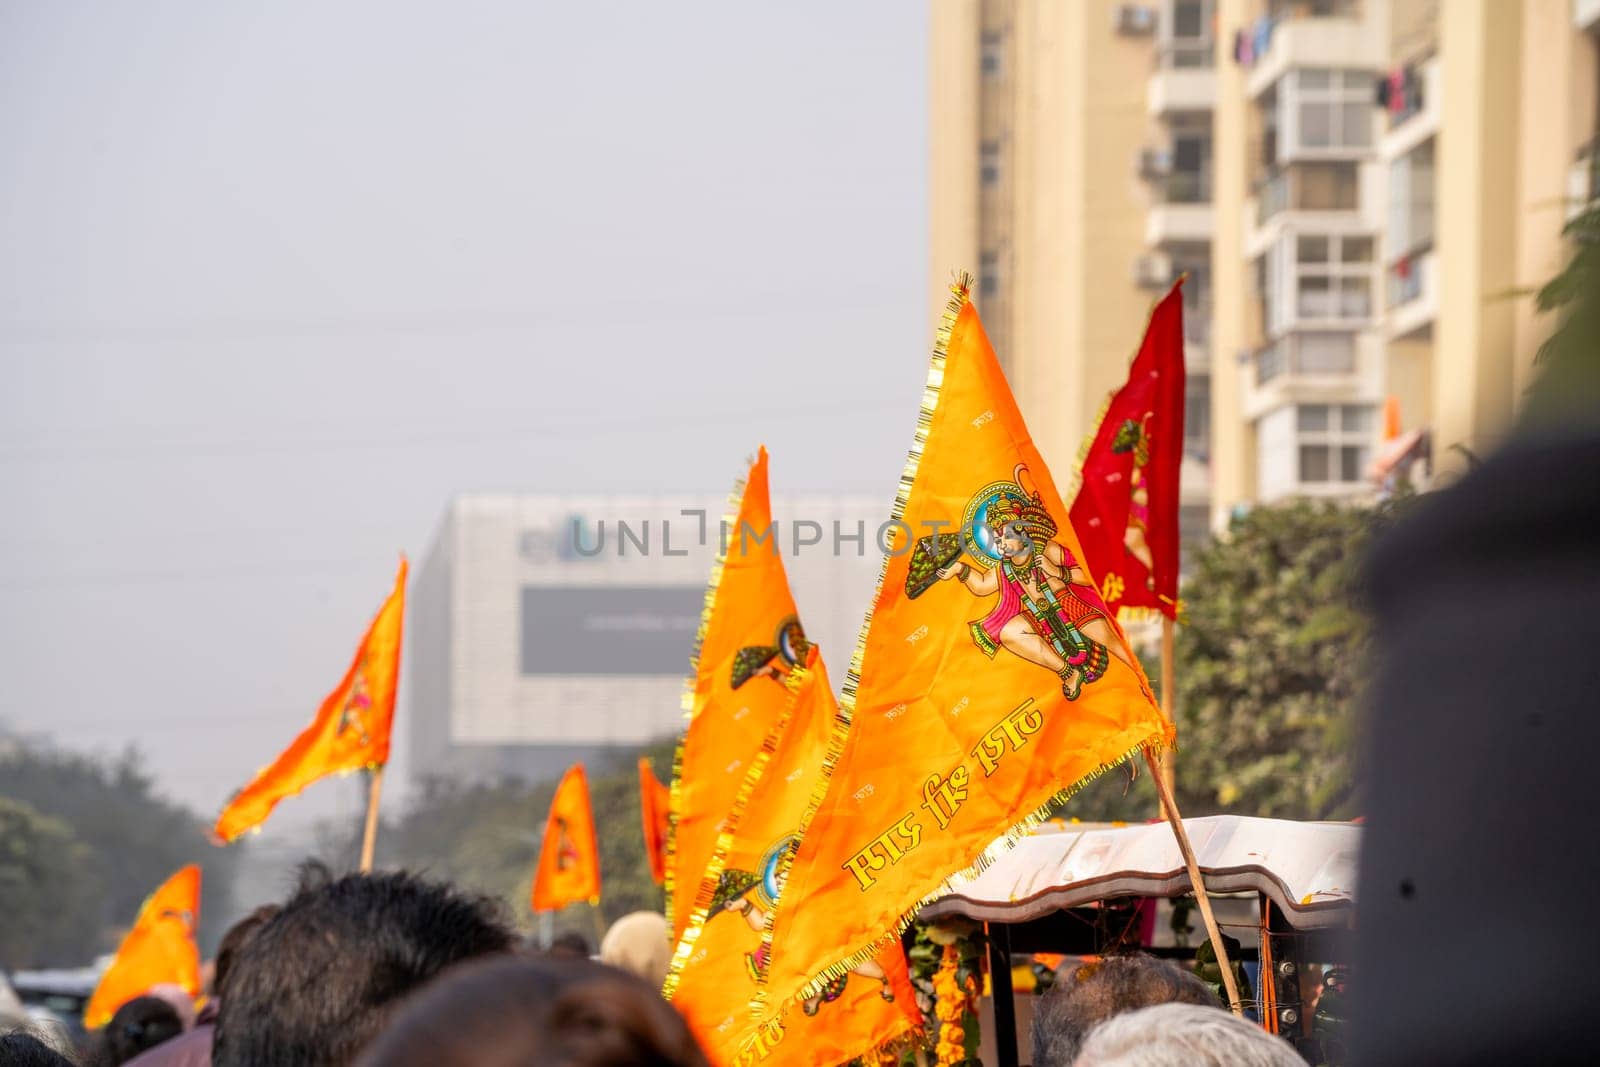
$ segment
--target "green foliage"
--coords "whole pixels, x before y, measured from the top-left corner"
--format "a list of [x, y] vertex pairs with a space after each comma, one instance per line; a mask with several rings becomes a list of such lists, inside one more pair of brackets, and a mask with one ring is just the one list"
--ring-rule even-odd
[[42, 815], [27, 804], [0, 797], [0, 899], [6, 903], [0, 910], [0, 968], [32, 967], [51, 960], [84, 960], [78, 949], [78, 923], [87, 915], [99, 914], [106, 888], [95, 879], [90, 854], [66, 822]]
[[1354, 814], [1352, 749], [1356, 730], [1355, 713], [1372, 666], [1368, 620], [1356, 598], [1358, 567], [1370, 536], [1388, 521], [1395, 504], [1373, 509], [1302, 500], [1281, 506], [1256, 508], [1235, 523], [1227, 535], [1199, 551], [1183, 594], [1189, 618], [1178, 632], [1176, 671], [1179, 687], [1178, 799], [1186, 817], [1220, 811], [1303, 820]]
[[[463, 785], [440, 781], [428, 782], [423, 794], [401, 817], [384, 825], [376, 847], [378, 865], [418, 870], [501, 900], [526, 933], [535, 928], [528, 904], [543, 826], [557, 782], [528, 783], [512, 780], [493, 784]], [[665, 778], [672, 764], [673, 742], [663, 742], [644, 749], [623, 751], [604, 765], [589, 768], [589, 784], [600, 850], [602, 893], [598, 925], [607, 925], [631, 911], [664, 909], [663, 893], [651, 877], [644, 845], [636, 760], [641, 754], [652, 758], [658, 775]], [[593, 940], [597, 935], [597, 917], [586, 907], [571, 907], [555, 916], [554, 931], [574, 930]], [[343, 837], [322, 851], [340, 866], [353, 866], [354, 842]]]
[[[214, 847], [207, 838], [208, 824], [189, 811], [158, 796], [134, 749], [113, 760], [20, 746], [0, 757], [0, 795], [48, 820], [43, 827], [32, 821], [27, 832], [39, 834], [58, 858], [39, 871], [40, 882], [30, 882], [31, 891], [52, 910], [52, 935], [35, 943], [27, 958], [0, 960], [10, 966], [75, 966], [87, 964], [95, 955], [112, 950], [145, 899], [163, 881], [184, 864], [200, 863], [204, 873], [200, 938], [203, 949], [214, 946], [223, 931], [231, 897], [236, 854]], [[59, 894], [49, 886], [69, 873], [74, 890]], [[25, 820], [14, 814], [12, 825], [21, 828]]]
[[1554, 329], [1537, 353], [1542, 373], [1529, 392], [1523, 425], [1536, 429], [1583, 427], [1591, 431], [1600, 426], [1600, 202], [1592, 201], [1563, 228], [1574, 252], [1564, 269], [1537, 292], [1537, 309], [1556, 318]]

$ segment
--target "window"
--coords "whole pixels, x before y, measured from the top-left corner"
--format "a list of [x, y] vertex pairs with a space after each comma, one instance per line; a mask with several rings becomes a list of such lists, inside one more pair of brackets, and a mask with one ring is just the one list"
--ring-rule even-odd
[[999, 76], [1002, 70], [1003, 48], [1003, 35], [997, 31], [986, 31], [981, 35], [980, 71], [985, 78], [994, 78]]
[[1206, 375], [1189, 375], [1186, 380], [1184, 424], [1184, 452], [1204, 462], [1209, 461], [1211, 412], [1210, 407], [1210, 378]]
[[995, 141], [983, 141], [980, 147], [980, 181], [983, 186], [992, 186], [998, 183], [1000, 175], [1000, 144]]
[[1353, 484], [1363, 482], [1369, 460], [1372, 434], [1375, 423], [1375, 409], [1370, 405], [1319, 405], [1299, 405], [1296, 411], [1296, 435], [1298, 443], [1298, 479], [1305, 484]]
[[1277, 162], [1284, 162], [1303, 151], [1314, 154], [1369, 148], [1372, 143], [1373, 107], [1373, 76], [1368, 72], [1348, 70], [1298, 69], [1289, 74], [1277, 98], [1279, 124], [1290, 135], [1279, 140]]
[[980, 253], [980, 261], [978, 287], [980, 298], [987, 300], [995, 298], [999, 292], [1000, 282], [1000, 257], [997, 252], [988, 251]]
[[1171, 159], [1171, 171], [1167, 178], [1167, 203], [1200, 203], [1210, 200], [1211, 160], [1211, 133], [1208, 127], [1175, 131], [1172, 138]]
[[1368, 319], [1372, 313], [1372, 277], [1373, 239], [1365, 235], [1336, 236], [1302, 234], [1294, 238], [1296, 318], [1300, 320], [1353, 322]]

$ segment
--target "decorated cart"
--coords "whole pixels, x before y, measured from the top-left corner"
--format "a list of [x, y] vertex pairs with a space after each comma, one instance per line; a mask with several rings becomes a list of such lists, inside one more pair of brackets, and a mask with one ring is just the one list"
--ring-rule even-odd
[[[965, 887], [924, 907], [918, 918], [938, 939], [940, 929], [980, 931], [988, 952], [988, 996], [975, 999], [982, 1047], [965, 1049], [990, 1067], [1010, 1067], [1030, 1061], [1031, 998], [1015, 988], [1051, 980], [1049, 966], [1027, 966], [1032, 953], [1051, 964], [1057, 958], [1091, 957], [1134, 949], [1179, 959], [1207, 960], [1204, 934], [1192, 928], [1184, 900], [1193, 890], [1171, 829], [1164, 823], [1121, 826], [1046, 824]], [[1311, 1063], [1340, 1063], [1341, 962], [1349, 958], [1347, 939], [1353, 926], [1355, 873], [1361, 827], [1351, 823], [1308, 823], [1236, 816], [1214, 816], [1184, 820], [1208, 891], [1230, 949], [1248, 982], [1247, 1013], [1294, 1044]], [[942, 1045], [944, 1063], [963, 1062], [959, 1051], [947, 1040]]]

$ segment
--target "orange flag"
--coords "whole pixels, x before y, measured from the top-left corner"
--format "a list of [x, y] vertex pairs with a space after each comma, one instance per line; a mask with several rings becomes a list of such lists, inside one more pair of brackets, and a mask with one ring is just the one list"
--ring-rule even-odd
[[935, 349], [914, 445], [893, 512], [891, 543], [872, 610], [863, 629], [830, 744], [827, 790], [802, 821], [800, 844], [764, 942], [776, 947], [756, 1009], [769, 1020], [793, 1000], [805, 1001], [860, 966], [899, 934], [918, 906], [970, 878], [1088, 779], [1171, 737], [1141, 668], [1099, 596], [1053, 481], [1029, 435], [963, 284], [955, 288]]
[[200, 959], [195, 937], [200, 905], [201, 869], [191, 864], [176, 872], [145, 900], [131, 929], [124, 937], [109, 968], [103, 974], [84, 1010], [84, 1026], [96, 1030], [106, 1025], [119, 1007], [160, 984], [177, 984], [192, 996], [200, 993]]
[[895, 941], [773, 1024], [757, 1028], [747, 1008], [769, 966], [772, 950], [763, 948], [761, 936], [783, 889], [787, 865], [797, 842], [796, 831], [822, 779], [837, 709], [821, 659], [814, 647], [808, 652], [808, 666], [796, 667], [786, 682], [794, 697], [746, 775], [695, 898], [688, 932], [677, 944], [663, 991], [688, 1022], [713, 1064], [834, 1064], [848, 1062], [894, 1041], [921, 1023], [901, 946]]
[[684, 935], [696, 890], [713, 852], [717, 836], [747, 770], [789, 699], [783, 680], [804, 658], [809, 646], [792, 598], [772, 525], [768, 487], [768, 453], [762, 448], [735, 496], [739, 505], [723, 524], [722, 551], [713, 569], [684, 705], [690, 721], [675, 757], [666, 879], [667, 914], [674, 940]]
[[297, 794], [310, 784], [328, 775], [384, 766], [389, 756], [391, 726], [398, 680], [407, 563], [401, 559], [393, 589], [366, 632], [351, 663], [339, 685], [323, 701], [313, 722], [275, 759], [229, 800], [213, 828], [215, 837], [226, 844], [262, 823], [281, 799]]
[[656, 779], [651, 761], [647, 758], [640, 758], [638, 765], [640, 783], [642, 824], [647, 857], [653, 879], [658, 884], [664, 883], [666, 859], [666, 843], [670, 830], [670, 789]]
[[585, 772], [582, 764], [575, 764], [565, 773], [555, 792], [545, 827], [538, 865], [532, 888], [531, 905], [534, 912], [554, 911], [576, 902], [598, 903], [601, 893], [601, 877], [596, 833]]

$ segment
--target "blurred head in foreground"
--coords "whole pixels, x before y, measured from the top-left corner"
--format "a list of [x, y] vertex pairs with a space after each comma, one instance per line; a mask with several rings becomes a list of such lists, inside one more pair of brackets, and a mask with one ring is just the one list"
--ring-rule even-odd
[[239, 947], [225, 974], [213, 1053], [215, 1067], [254, 1067], [261, 1064], [342, 1065], [351, 1062], [364, 1044], [381, 1029], [395, 1003], [451, 965], [480, 956], [508, 951], [515, 942], [495, 903], [399, 872], [331, 877], [324, 868], [308, 866], [295, 893]]
[[706, 1067], [707, 1061], [682, 1019], [649, 983], [615, 968], [589, 961], [543, 957], [507, 957], [462, 966], [408, 1001], [361, 1057], [359, 1067], [508, 1067], [535, 1062], [545, 1067], [627, 1067], [643, 1063], [663, 1067]]
[[1288, 1043], [1245, 1020], [1216, 1007], [1173, 1003], [1148, 1007], [1116, 1016], [1095, 1028], [1086, 1039], [1075, 1062], [1076, 1067], [1305, 1067], [1305, 1062]]

